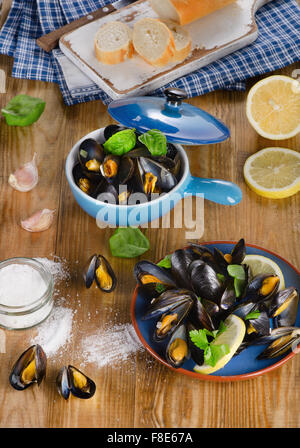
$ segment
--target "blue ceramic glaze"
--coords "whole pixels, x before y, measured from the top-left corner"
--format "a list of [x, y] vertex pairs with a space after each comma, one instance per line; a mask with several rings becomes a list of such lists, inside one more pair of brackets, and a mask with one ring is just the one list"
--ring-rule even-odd
[[151, 129], [158, 129], [166, 135], [168, 142], [179, 143], [186, 145], [199, 145], [217, 143], [221, 142], [229, 138], [230, 134], [229, 130], [221, 121], [204, 111], [187, 103], [183, 103], [173, 104], [162, 97], [137, 97], [115, 100], [108, 106], [108, 110], [111, 116], [117, 121], [130, 128], [134, 128], [143, 133]]
[[234, 205], [239, 203], [242, 198], [242, 193], [239, 187], [233, 183], [222, 180], [212, 179], [204, 179], [191, 176], [189, 169], [189, 164], [187, 156], [181, 145], [175, 145], [180, 154], [182, 168], [181, 179], [175, 188], [168, 193], [159, 197], [159, 198], [143, 204], [135, 205], [122, 205], [108, 204], [97, 200], [87, 195], [78, 188], [73, 179], [72, 170], [77, 160], [77, 153], [81, 142], [87, 138], [93, 138], [99, 142], [103, 142], [103, 128], [92, 132], [81, 139], [72, 149], [67, 157], [65, 169], [67, 178], [72, 192], [75, 199], [81, 208], [91, 216], [111, 226], [138, 226], [157, 219], [169, 212], [184, 197], [193, 195], [204, 196], [205, 199], [224, 205]]
[[[268, 345], [253, 346], [247, 348], [238, 355], [234, 357], [221, 369], [213, 374], [213, 376], [236, 376], [256, 372], [271, 366], [284, 358], [288, 354], [284, 354], [278, 358], [266, 360], [256, 360], [257, 357]], [[152, 336], [154, 331], [156, 319], [142, 321], [142, 316], [146, 313], [147, 304], [139, 294], [135, 304], [135, 318], [139, 331], [146, 342], [159, 357], [164, 358], [164, 352], [166, 343], [161, 344], [153, 341]], [[265, 256], [271, 259], [278, 264], [283, 273], [286, 287], [293, 286], [300, 290], [300, 277], [295, 269], [280, 258], [264, 250], [247, 246], [247, 254], [257, 254]], [[234, 245], [225, 243], [219, 243], [206, 246], [210, 249], [217, 248], [224, 253], [230, 253]], [[194, 362], [190, 359], [182, 366], [181, 371], [186, 371], [193, 372]], [[299, 307], [297, 319], [295, 326], [300, 327], [300, 307]]]

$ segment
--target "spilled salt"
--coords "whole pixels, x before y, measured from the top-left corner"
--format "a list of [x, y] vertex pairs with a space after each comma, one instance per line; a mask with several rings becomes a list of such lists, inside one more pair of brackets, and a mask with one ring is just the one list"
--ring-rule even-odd
[[143, 348], [135, 333], [134, 329], [131, 324], [118, 324], [113, 326], [109, 326], [104, 329], [100, 329], [95, 333], [84, 338], [81, 345], [82, 353], [83, 365], [90, 363], [94, 364], [99, 368], [108, 365], [112, 367], [117, 367], [120, 363], [125, 361]]
[[31, 339], [31, 344], [38, 344], [42, 346], [47, 356], [52, 356], [56, 354], [60, 349], [64, 347], [71, 342], [72, 334], [73, 310], [61, 306], [59, 306], [54, 308], [49, 318], [40, 325], [37, 329], [37, 335]]
[[38, 257], [34, 259], [38, 261], [39, 262], [52, 274], [55, 285], [56, 284], [64, 280], [68, 280], [70, 276], [68, 268], [66, 261], [56, 256], [55, 255], [54, 259], [42, 258]]

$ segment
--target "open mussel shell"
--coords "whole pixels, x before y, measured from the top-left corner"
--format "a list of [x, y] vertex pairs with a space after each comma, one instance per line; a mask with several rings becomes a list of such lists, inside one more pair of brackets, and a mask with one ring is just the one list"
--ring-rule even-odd
[[259, 315], [257, 318], [249, 319], [246, 321], [247, 325], [247, 334], [249, 335], [254, 333], [254, 334], [259, 336], [262, 335], [269, 335], [271, 330], [270, 324], [270, 320], [266, 311], [262, 310], [261, 310]]
[[135, 264], [134, 271], [134, 275], [137, 281], [141, 285], [153, 285], [160, 284], [167, 288], [177, 289], [176, 283], [173, 277], [166, 269], [162, 268], [151, 262], [146, 260], [143, 260]]
[[251, 299], [255, 302], [264, 301], [269, 299], [278, 291], [280, 280], [278, 276], [269, 274], [259, 274], [252, 278], [248, 285], [246, 289], [246, 294], [247, 298]]
[[117, 156], [112, 154], [109, 154], [105, 156], [103, 161], [101, 165], [100, 166], [100, 171], [103, 177], [109, 182], [114, 182], [118, 175], [119, 168], [120, 162], [120, 157]]
[[110, 264], [104, 256], [98, 255], [96, 260], [95, 267], [95, 280], [98, 287], [101, 291], [108, 293], [112, 292], [116, 287], [117, 283], [117, 279], [115, 274]]
[[56, 384], [59, 392], [62, 397], [67, 400], [72, 393], [72, 395], [82, 399], [87, 399], [91, 398], [94, 394], [96, 390], [96, 385], [92, 380], [79, 370], [73, 366], [69, 365], [68, 367], [63, 367], [59, 373], [56, 379]]
[[204, 306], [199, 298], [195, 297], [191, 311], [189, 317], [189, 319], [194, 325], [197, 329], [200, 329], [204, 328], [210, 331], [216, 330], [215, 325], [213, 319], [207, 310]]
[[219, 306], [221, 310], [226, 311], [230, 309], [235, 305], [236, 301], [236, 296], [234, 288], [230, 283], [228, 283], [225, 288], [220, 298], [219, 302]]
[[[145, 176], [150, 174], [156, 178], [156, 185], [161, 192], [167, 192], [174, 188], [177, 184], [177, 180], [173, 173], [158, 162], [152, 159], [144, 157], [139, 157], [138, 163], [140, 168], [140, 172], [143, 176], [143, 185], [145, 185]], [[147, 192], [144, 186], [145, 194]]]
[[223, 288], [221, 283], [218, 278], [217, 274], [213, 268], [206, 263], [201, 265], [200, 265], [193, 269], [191, 275], [191, 281], [193, 289], [196, 294], [202, 298], [213, 301], [218, 303], [220, 297], [222, 293]]
[[46, 374], [47, 358], [45, 353], [40, 345], [33, 345], [26, 350], [19, 358], [16, 362], [12, 369], [9, 379], [11, 385], [17, 390], [24, 390], [36, 382], [39, 386]]
[[176, 290], [171, 289], [164, 292], [157, 297], [152, 300], [151, 303], [142, 319], [145, 320], [155, 318], [175, 308], [179, 305], [188, 302], [190, 303], [193, 299], [191, 291], [185, 290]]
[[97, 254], [93, 254], [89, 259], [87, 262], [83, 272], [83, 277], [86, 287], [86, 288], [90, 288], [92, 285], [94, 281], [95, 277], [95, 271], [97, 259]]
[[283, 290], [279, 291], [273, 296], [268, 309], [269, 317], [275, 318], [285, 312], [284, 318], [290, 320], [289, 325], [294, 325], [297, 315], [299, 299], [299, 295], [295, 287], [290, 287]]
[[250, 299], [251, 300], [247, 300], [237, 305], [233, 308], [232, 313], [236, 315], [242, 319], [245, 319], [246, 316], [257, 307], [256, 303], [254, 302]]
[[96, 175], [100, 177], [100, 167], [104, 158], [104, 151], [101, 145], [93, 139], [86, 139], [80, 144], [78, 152], [78, 158], [81, 165], [85, 172], [90, 174], [92, 177]]
[[96, 184], [93, 179], [91, 179], [89, 175], [83, 170], [81, 165], [78, 162], [74, 167], [72, 173], [73, 174], [73, 178], [77, 186], [85, 193], [91, 196], [93, 196], [95, 191], [96, 191]]
[[165, 357], [168, 362], [172, 367], [177, 368], [181, 367], [189, 356], [189, 348], [187, 336], [187, 330], [185, 324], [183, 323], [175, 330], [170, 339], [167, 345]]
[[193, 300], [187, 301], [179, 305], [166, 313], [163, 314], [156, 324], [156, 326], [153, 337], [156, 342], [159, 342], [167, 338], [173, 334], [173, 333], [184, 320], [190, 312], [192, 306]]
[[127, 156], [128, 157], [122, 157], [119, 167], [118, 174], [118, 183], [122, 185], [127, 183], [133, 176], [135, 168], [135, 165], [133, 159]]
[[279, 337], [274, 340], [256, 359], [272, 359], [280, 356], [286, 352], [291, 349], [296, 349], [300, 342], [300, 328], [296, 328], [287, 334]]

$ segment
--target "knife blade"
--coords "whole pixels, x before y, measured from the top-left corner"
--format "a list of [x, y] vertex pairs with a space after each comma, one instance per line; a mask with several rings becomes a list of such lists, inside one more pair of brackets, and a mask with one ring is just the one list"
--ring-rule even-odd
[[36, 40], [38, 46], [47, 52], [49, 52], [58, 46], [59, 40], [61, 36], [91, 22], [107, 15], [118, 10], [135, 2], [137, 0], [119, 0], [94, 11], [87, 15], [75, 20], [64, 26], [44, 35], [40, 37]]

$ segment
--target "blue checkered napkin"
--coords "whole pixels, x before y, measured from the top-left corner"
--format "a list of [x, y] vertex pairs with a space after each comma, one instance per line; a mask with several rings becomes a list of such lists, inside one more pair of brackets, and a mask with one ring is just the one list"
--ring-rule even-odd
[[[0, 53], [7, 54], [14, 57], [13, 76], [20, 78], [35, 79], [59, 83], [65, 103], [69, 105], [99, 99], [108, 104], [112, 100], [92, 82], [87, 78], [83, 78], [76, 67], [69, 65], [67, 71], [64, 65], [64, 57], [59, 50], [55, 50], [50, 56], [36, 45], [35, 40], [41, 35], [109, 3], [109, 0], [14, 0], [8, 19], [0, 32]], [[245, 88], [244, 81], [248, 78], [278, 69], [300, 60], [300, 10], [296, 0], [274, 0], [261, 8], [257, 14], [257, 21], [259, 29], [259, 37], [253, 44], [186, 76], [172, 82], [168, 86], [176, 87], [185, 89], [190, 97], [200, 95], [216, 89], [225, 88], [242, 90]], [[166, 86], [154, 92], [161, 95]], [[77, 79], [81, 79], [80, 83], [76, 85]], [[68, 85], [64, 78], [67, 74]]]

